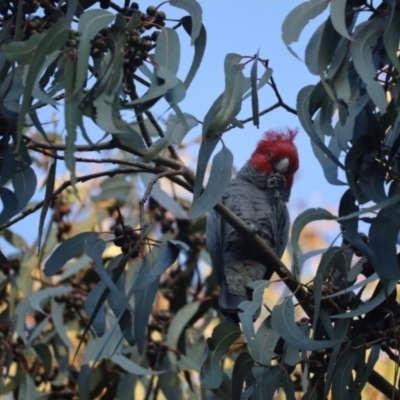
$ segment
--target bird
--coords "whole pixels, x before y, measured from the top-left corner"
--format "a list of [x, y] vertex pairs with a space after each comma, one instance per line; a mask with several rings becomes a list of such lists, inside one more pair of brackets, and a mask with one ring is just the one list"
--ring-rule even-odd
[[[288, 241], [290, 222], [289, 214], [286, 204], [289, 200], [295, 174], [299, 167], [299, 157], [294, 141], [298, 130], [288, 128], [284, 130], [270, 130], [266, 132], [249, 159], [230, 182], [222, 197], [223, 204], [246, 223], [252, 232], [258, 234], [280, 259], [283, 254]], [[268, 268], [257, 250], [251, 248], [251, 244], [247, 238], [240, 234], [213, 209], [208, 213], [206, 228], [206, 243], [215, 275], [220, 287], [220, 292], [218, 302], [221, 313], [231, 320], [238, 321], [238, 313], [242, 311], [239, 306], [241, 302], [252, 299], [252, 290], [248, 287], [249, 283], [259, 280], [270, 279], [273, 272], [272, 268]]]

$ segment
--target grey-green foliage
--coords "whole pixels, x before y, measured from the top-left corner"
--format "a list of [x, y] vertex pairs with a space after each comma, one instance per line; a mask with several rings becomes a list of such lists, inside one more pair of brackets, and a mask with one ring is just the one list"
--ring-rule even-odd
[[[60, 388], [67, 379], [74, 395], [82, 399], [97, 398], [106, 390], [109, 396], [128, 400], [137, 386], [144, 385], [154, 398], [161, 392], [167, 397], [183, 398], [183, 393], [198, 384], [192, 374], [199, 373], [204, 398], [271, 399], [279, 388], [292, 400], [295, 389], [304, 392], [303, 398], [324, 398], [330, 390], [339, 398], [356, 398], [372, 374], [380, 350], [397, 347], [392, 328], [397, 322], [396, 286], [400, 273], [396, 249], [400, 225], [398, 184], [400, 137], [398, 111], [400, 106], [399, 75], [400, 14], [393, 0], [374, 5], [358, 0], [313, 0], [299, 5], [285, 18], [281, 35], [290, 52], [311, 18], [325, 18], [311, 37], [305, 52], [306, 67], [321, 80], [315, 85], [305, 86], [297, 96], [297, 113], [303, 129], [310, 136], [312, 149], [329, 183], [347, 187], [338, 206], [338, 217], [323, 209], [307, 209], [294, 221], [291, 242], [293, 275], [305, 297], [295, 308], [291, 296], [286, 296], [256, 328], [252, 319], [263, 307], [263, 290], [274, 290], [273, 282], [253, 282], [254, 301], [242, 304], [241, 327], [229, 321], [217, 325], [207, 340], [216, 315], [216, 285], [212, 275], [202, 276], [202, 261], [210, 262], [204, 248], [205, 214], [218, 203], [231, 177], [233, 154], [224, 146], [213, 158], [207, 185], [203, 186], [209, 162], [223, 134], [235, 127], [244, 128], [239, 116], [243, 101], [251, 102], [253, 124], [260, 125], [259, 90], [268, 83], [275, 86], [267, 61], [261, 58], [262, 49], [249, 59], [233, 52], [224, 56], [224, 91], [214, 100], [205, 116], [195, 116], [179, 108], [200, 66], [208, 40], [200, 5], [196, 0], [173, 0], [168, 3], [184, 12], [178, 26], [166, 25], [163, 6], [139, 14], [134, 6], [114, 10], [106, 0], [91, 8], [97, 2], [80, 0], [48, 8], [42, 17], [21, 19], [37, 10], [13, 9], [16, 15], [3, 24], [0, 34], [0, 120], [2, 127], [0, 146], [0, 230], [2, 238], [18, 250], [17, 256], [0, 254], [2, 273], [0, 296], [5, 305], [0, 314], [0, 330], [5, 342], [0, 394], [14, 393], [15, 398], [35, 398], [48, 392], [42, 381]], [[338, 220], [344, 243], [304, 255], [298, 241], [306, 224], [319, 220]], [[195, 175], [175, 157], [183, 150], [185, 135], [202, 121], [202, 138]], [[65, 136], [45, 131], [39, 115], [40, 108], [64, 106]], [[8, 226], [40, 209], [36, 241], [32, 246]], [[190, 36], [194, 50], [187, 76], [179, 76], [183, 30]], [[322, 254], [314, 280], [305, 284], [300, 281], [303, 264], [308, 258]], [[164, 130], [151, 113], [156, 103], [171, 110]], [[98, 143], [84, 127], [88, 117], [106, 134]], [[103, 163], [96, 172], [82, 176], [77, 163], [94, 161]], [[378, 282], [371, 299], [362, 302], [361, 296], [371, 282]], [[179, 185], [194, 193], [191, 202], [175, 191]], [[358, 234], [360, 220], [370, 225], [368, 236]], [[308, 317], [299, 321], [295, 318], [295, 309], [302, 306]], [[60, 185], [60, 170], [65, 165], [70, 177]], [[175, 185], [171, 193], [161, 182], [170, 180]], [[158, 32], [150, 42], [146, 27]], [[93, 159], [78, 156], [77, 151], [88, 151]], [[27, 126], [36, 128], [36, 134], [23, 130]], [[12, 24], [17, 20], [23, 24], [21, 31]], [[104, 168], [106, 162], [118, 165], [112, 169]], [[80, 135], [88, 145], [77, 144]], [[39, 171], [45, 174], [44, 181], [37, 178]], [[95, 178], [104, 179], [92, 187]], [[367, 279], [357, 282], [360, 273]], [[44, 266], [44, 276], [36, 267]], [[283, 105], [281, 98], [273, 108]]]

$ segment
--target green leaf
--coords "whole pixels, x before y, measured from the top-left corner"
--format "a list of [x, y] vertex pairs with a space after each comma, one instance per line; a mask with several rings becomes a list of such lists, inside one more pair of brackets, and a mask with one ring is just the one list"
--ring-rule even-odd
[[295, 42], [297, 42], [304, 27], [308, 24], [310, 20], [314, 18], [320, 14], [325, 10], [329, 3], [323, 0], [311, 0], [303, 3], [294, 8], [286, 17], [282, 25], [282, 36], [283, 42], [287, 45], [289, 50], [294, 54], [289, 45]]
[[254, 348], [258, 350], [253, 356], [255, 361], [263, 365], [270, 365], [274, 352], [277, 343], [280, 338], [280, 336], [275, 330], [272, 325], [271, 320], [271, 316], [268, 316], [263, 322], [258, 329], [254, 341]]
[[73, 289], [72, 287], [53, 287], [51, 288], [47, 288], [36, 292], [31, 294], [28, 299], [30, 304], [33, 309], [38, 311], [45, 314], [41, 306], [41, 302], [49, 299], [56, 296], [60, 296], [67, 295], [71, 293]]
[[103, 265], [102, 256], [106, 246], [106, 242], [98, 237], [93, 237], [86, 240], [84, 244], [85, 252], [94, 262], [93, 268], [106, 286], [117, 298], [120, 302], [122, 306], [132, 312], [132, 308], [127, 300], [125, 294], [120, 292], [115, 285], [110, 276], [107, 272]]
[[382, 303], [396, 288], [396, 281], [389, 281], [386, 288], [382, 288], [380, 292], [370, 300], [362, 304], [354, 310], [344, 313], [332, 316], [332, 318], [339, 319], [346, 318], [353, 318], [365, 314], [374, 309]]
[[220, 201], [225, 190], [229, 184], [231, 178], [233, 162], [233, 154], [225, 147], [217, 153], [213, 159], [209, 180], [203, 193], [197, 201], [193, 205], [190, 214], [190, 218], [197, 218], [209, 211]]
[[200, 4], [195, 0], [171, 0], [169, 5], [179, 8], [183, 9], [188, 12], [191, 18], [191, 39], [192, 37], [191, 45], [195, 44], [197, 38], [201, 35], [202, 21], [202, 10]]
[[400, 267], [397, 255], [397, 239], [400, 229], [400, 215], [398, 207], [391, 207], [380, 210], [377, 216], [372, 221], [369, 231], [369, 245], [377, 260], [379, 260], [374, 266], [377, 273], [382, 278], [393, 280], [400, 280]]
[[71, 176], [71, 180], [74, 186], [76, 195], [77, 193], [75, 186], [76, 181], [75, 166], [75, 142], [77, 138], [77, 128], [80, 117], [81, 111], [79, 107], [80, 102], [80, 98], [79, 94], [73, 94], [75, 78], [77, 72], [76, 67], [76, 61], [69, 57], [65, 65], [64, 73], [65, 101], [64, 112], [65, 124], [67, 133], [66, 138], [65, 163], [66, 166], [70, 172]]
[[17, 62], [20, 64], [29, 64], [32, 58], [35, 54], [37, 50], [42, 39], [45, 37], [45, 33], [39, 34], [31, 35], [29, 39], [25, 41], [14, 41], [7, 44], [2, 48], [8, 60], [12, 62]]
[[[273, 69], [266, 67], [262, 75], [258, 81], [257, 86], [257, 90], [259, 90], [268, 83], [273, 73]], [[249, 91], [243, 96], [242, 101], [243, 101], [247, 98], [252, 94], [252, 91]], [[235, 119], [231, 122], [234, 126], [235, 124]], [[248, 83], [246, 83], [245, 91], [247, 91], [247, 85]], [[251, 87], [251, 80], [248, 81]], [[243, 124], [241, 127], [239, 124], [239, 127], [243, 128]]]
[[126, 202], [130, 195], [132, 190], [132, 184], [126, 180], [125, 176], [115, 176], [107, 178], [101, 182], [100, 187], [101, 190], [99, 194], [91, 197], [94, 202], [99, 202], [105, 199], [111, 199], [122, 202]]
[[10, 190], [6, 188], [0, 188], [0, 198], [3, 204], [3, 209], [0, 214], [0, 225], [4, 224], [5, 223], [11, 219], [14, 215], [18, 213], [18, 199], [14, 193]]
[[224, 68], [225, 74], [225, 89], [222, 97], [221, 106], [212, 121], [207, 130], [203, 124], [203, 138], [209, 138], [223, 133], [223, 132], [231, 121], [241, 110], [242, 98], [245, 88], [245, 78], [243, 74], [243, 64], [239, 64], [241, 57], [236, 54], [230, 53], [225, 58]]
[[336, 218], [328, 211], [324, 209], [320, 208], [311, 208], [299, 214], [293, 223], [292, 230], [291, 243], [293, 251], [296, 255], [301, 255], [301, 250], [299, 246], [299, 241], [300, 235], [305, 226], [309, 223], [314, 221], [327, 220], [332, 220]]
[[350, 400], [350, 390], [353, 382], [352, 371], [357, 362], [357, 357], [355, 351], [349, 351], [339, 358], [335, 366], [332, 377], [332, 394], [333, 398], [337, 399]]
[[203, 140], [201, 144], [198, 156], [198, 160], [196, 169], [196, 173], [194, 189], [193, 194], [193, 205], [199, 199], [201, 192], [203, 188], [203, 183], [208, 163], [209, 160], [213, 152], [219, 141], [219, 137], [214, 137], [212, 138]]
[[310, 73], [315, 75], [319, 75], [320, 73], [318, 58], [319, 58], [321, 41], [322, 35], [326, 24], [325, 20], [315, 31], [307, 44], [305, 52], [305, 63]]
[[380, 345], [375, 345], [371, 347], [371, 349], [367, 362], [364, 367], [362, 374], [358, 375], [357, 374], [356, 382], [358, 385], [358, 389], [354, 396], [354, 398], [356, 398], [360, 395], [372, 372], [377, 361], [378, 361], [380, 354]]
[[[159, 281], [158, 278], [143, 288], [139, 289], [134, 292], [135, 298], [135, 309], [134, 330], [134, 334], [139, 354], [143, 354], [145, 342], [147, 325], [148, 325], [148, 321], [155, 297], [157, 293], [159, 285]], [[144, 258], [135, 277], [136, 277], [133, 283], [133, 287], [138, 282], [140, 282], [141, 278], [150, 273], [153, 267], [152, 252], [146, 257]]]
[[252, 103], [252, 107], [253, 125], [255, 125], [258, 129], [259, 127], [259, 106], [257, 88], [257, 71], [258, 61], [259, 51], [258, 51], [252, 66], [251, 71], [251, 89]]
[[[156, 48], [154, 56], [155, 61], [157, 66], [160, 66], [167, 70], [174, 75], [176, 75], [178, 71], [180, 59], [180, 46], [179, 37], [177, 33], [174, 29], [168, 28], [163, 28], [157, 38], [156, 44]], [[158, 75], [159, 77], [164, 79], [163, 76]]]
[[94, 286], [88, 294], [85, 301], [84, 305], [84, 309], [88, 318], [92, 321], [91, 325], [96, 333], [96, 335], [100, 337], [104, 335], [106, 326], [106, 315], [104, 306], [99, 307], [99, 302], [103, 301], [103, 295], [105, 288], [105, 284], [100, 281]]
[[310, 85], [301, 89], [297, 97], [297, 108], [298, 116], [303, 128], [310, 137], [313, 142], [322, 150], [322, 152], [341, 168], [344, 169], [344, 167], [340, 161], [334, 155], [317, 134], [314, 129], [310, 113], [310, 99], [314, 91], [318, 87]]
[[376, 43], [381, 37], [383, 32], [385, 21], [384, 19], [375, 19], [359, 25], [354, 35], [354, 42], [351, 43], [350, 48], [354, 67], [362, 80], [366, 84], [366, 89], [371, 99], [378, 108], [382, 114], [385, 113], [388, 104], [383, 86], [376, 80], [376, 74], [377, 72], [373, 62], [373, 54], [372, 52]]
[[188, 89], [197, 72], [199, 68], [204, 55], [207, 39], [206, 28], [202, 24], [199, 35], [194, 42], [194, 47], [195, 45], [193, 60], [187, 75], [184, 81], [186, 88]]
[[85, 246], [85, 242], [89, 239], [93, 237], [97, 237], [99, 235], [95, 232], [82, 232], [68, 239], [60, 244], [50, 256], [45, 263], [44, 272], [47, 276], [52, 276], [59, 272], [59, 271], [69, 260], [78, 255], [82, 250], [83, 252]]
[[[169, 348], [178, 351], [178, 343], [181, 337], [184, 333], [186, 327], [189, 322], [199, 309], [200, 304], [197, 300], [196, 302], [190, 303], [179, 309], [172, 320], [168, 330], [166, 342]], [[173, 366], [177, 366], [180, 370], [180, 361], [181, 355], [177, 355], [174, 350], [167, 353]]]
[[254, 361], [250, 355], [245, 352], [240, 353], [235, 362], [232, 374], [232, 383], [231, 390], [232, 400], [241, 400], [241, 397], [243, 385], [248, 375], [251, 375], [251, 369], [254, 365]]
[[149, 162], [153, 160], [158, 154], [171, 144], [175, 144], [179, 145], [190, 130], [198, 125], [197, 119], [191, 115], [187, 113], [183, 113], [184, 121], [180, 120], [177, 115], [171, 114], [168, 119], [166, 124], [167, 128], [165, 133], [163, 137], [154, 142], [143, 154], [143, 159], [145, 162]]
[[314, 308], [312, 330], [314, 332], [315, 332], [319, 317], [320, 307], [321, 303], [322, 287], [322, 283], [323, 283], [321, 274], [317, 273], [313, 280], [313, 288]]
[[144, 368], [134, 362], [130, 359], [127, 358], [121, 354], [115, 354], [110, 357], [111, 361], [112, 361], [118, 365], [123, 369], [129, 373], [132, 374], [140, 376], [154, 375], [158, 375], [163, 373], [166, 371], [154, 371], [147, 369]]
[[200, 371], [200, 376], [202, 384], [209, 389], [216, 389], [220, 387], [223, 381], [223, 373], [221, 369], [221, 359], [228, 351], [230, 347], [240, 336], [241, 332], [238, 326], [232, 322], [223, 322], [214, 328], [212, 335], [212, 337], [207, 339], [206, 356]]
[[[132, 286], [132, 290], [136, 291], [144, 288], [149, 285], [155, 281], [158, 282], [162, 274], [170, 267], [171, 267], [176, 260], [178, 256], [180, 251], [178, 247], [170, 243], [166, 243], [165, 245], [158, 247], [156, 252], [157, 256], [156, 260], [150, 271], [144, 275], [140, 267], [138, 270], [134, 279], [134, 282]], [[152, 257], [154, 252], [152, 252], [150, 257]]]
[[33, 346], [33, 347], [39, 359], [42, 364], [47, 378], [50, 376], [52, 369], [52, 355], [50, 350], [48, 346], [44, 343], [38, 343], [34, 345]]
[[56, 331], [63, 342], [69, 349], [75, 350], [75, 347], [70, 340], [66, 333], [64, 322], [64, 310], [66, 306], [66, 303], [62, 303], [60, 304], [55, 302], [54, 298], [52, 298], [51, 303], [51, 310], [53, 324]]
[[25, 80], [25, 86], [23, 98], [17, 121], [17, 143], [20, 141], [25, 121], [25, 115], [29, 112], [29, 108], [31, 104], [31, 95], [35, 85], [36, 80], [43, 64], [46, 60], [46, 56], [60, 50], [68, 38], [69, 30], [65, 20], [61, 19], [50, 28], [42, 38], [29, 65], [29, 68]]
[[388, 23], [384, 32], [383, 39], [384, 45], [388, 56], [399, 74], [400, 72], [400, 64], [399, 59], [397, 54], [398, 50], [399, 43], [400, 29], [400, 12], [396, 10], [396, 12], [392, 14], [389, 23]]
[[41, 246], [41, 240], [43, 229], [44, 224], [49, 207], [53, 198], [53, 194], [55, 185], [56, 171], [57, 159], [53, 159], [55, 160], [51, 163], [47, 177], [46, 187], [45, 191], [45, 195], [41, 212], [40, 216], [38, 234], [38, 248], [40, 252]]
[[15, 156], [12, 149], [10, 145], [4, 145], [0, 155], [2, 161], [0, 173], [0, 187], [2, 187], [7, 184], [7, 183], [11, 178], [14, 173], [15, 168], [16, 164]]
[[360, 188], [365, 195], [371, 200], [377, 203], [381, 202], [383, 200], [387, 199], [384, 186], [385, 184], [386, 172], [384, 167], [379, 164], [375, 164], [363, 171], [360, 175], [359, 180]]
[[275, 366], [273, 367], [254, 367], [252, 371], [254, 376], [256, 380], [254, 394], [254, 400], [273, 400], [275, 393], [281, 385], [284, 372], [280, 366]]
[[271, 283], [267, 281], [260, 280], [252, 282], [248, 285], [253, 291], [253, 301], [244, 301], [240, 303], [239, 308], [244, 311], [238, 312], [238, 316], [242, 324], [242, 329], [248, 344], [251, 353], [254, 358], [259, 354], [259, 350], [257, 347], [258, 344], [255, 340], [255, 331], [253, 321], [258, 317], [260, 313], [263, 300], [263, 295], [264, 291]]
[[352, 11], [351, 10], [350, 7], [347, 7], [347, 0], [331, 0], [330, 9], [330, 17], [333, 26], [336, 30], [339, 33], [348, 40], [352, 41], [352, 39], [348, 33], [348, 29], [346, 25], [346, 14]]
[[115, 15], [104, 10], [96, 9], [90, 10], [83, 13], [79, 21], [79, 25], [78, 30], [81, 34], [78, 47], [78, 58], [76, 70], [77, 70], [74, 93], [81, 91], [86, 80], [87, 74], [87, 66], [91, 48], [91, 41], [100, 30], [110, 24], [115, 19]]
[[272, 314], [272, 325], [280, 336], [287, 342], [293, 346], [303, 350], [319, 350], [332, 347], [339, 343], [338, 340], [312, 340], [303, 333], [299, 328], [294, 319], [294, 307], [291, 296], [287, 296], [282, 304], [274, 306]]

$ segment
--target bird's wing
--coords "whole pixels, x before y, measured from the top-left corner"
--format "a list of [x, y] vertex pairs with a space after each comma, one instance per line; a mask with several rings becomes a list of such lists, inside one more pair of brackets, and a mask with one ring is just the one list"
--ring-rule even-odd
[[222, 252], [222, 227], [221, 218], [217, 212], [212, 209], [207, 216], [206, 233], [206, 241], [207, 247], [211, 260], [213, 269], [216, 274], [217, 279], [220, 286], [223, 280], [224, 282], [224, 270]]

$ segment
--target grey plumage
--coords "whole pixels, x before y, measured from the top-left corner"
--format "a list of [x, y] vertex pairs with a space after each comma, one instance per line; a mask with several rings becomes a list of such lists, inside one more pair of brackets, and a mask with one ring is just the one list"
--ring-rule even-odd
[[[257, 172], [255, 168], [248, 163], [246, 163], [229, 185], [222, 199], [222, 203], [240, 218], [272, 248], [277, 255], [281, 257], [287, 244], [290, 221], [286, 203], [289, 199], [290, 190], [285, 189], [285, 176], [275, 173], [268, 176], [264, 173]], [[243, 300], [252, 300], [252, 293], [246, 286], [250, 282], [262, 279], [269, 279], [273, 271], [262, 263], [261, 255], [249, 245], [249, 241], [234, 230], [220, 215], [213, 210], [209, 214], [207, 220], [206, 237], [208, 249], [216, 276], [221, 289], [219, 304], [221, 311], [226, 315], [236, 318], [239, 311], [239, 305]]]

